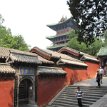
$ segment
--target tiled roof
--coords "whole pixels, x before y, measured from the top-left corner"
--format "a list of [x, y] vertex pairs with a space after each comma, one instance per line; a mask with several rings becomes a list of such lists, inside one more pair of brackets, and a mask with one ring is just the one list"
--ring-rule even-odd
[[50, 64], [54, 64], [54, 62], [52, 61], [50, 61], [40, 56], [38, 56], [38, 59], [43, 63]]
[[[86, 59], [87, 60], [95, 61], [98, 62], [99, 60], [95, 57], [91, 55], [84, 53], [84, 52], [81, 52], [74, 49], [68, 47], [64, 47], [60, 49], [59, 52], [67, 51], [68, 52], [69, 51], [70, 54], [77, 54], [82, 56], [81, 59]], [[67, 51], [68, 50], [68, 51]]]
[[107, 47], [102, 47], [97, 54], [97, 56], [107, 56]]
[[49, 49], [61, 48], [66, 46], [68, 44], [66, 43], [62, 44], [57, 44], [59, 45], [56, 44], [52, 46], [46, 47]]
[[66, 73], [62, 68], [56, 67], [47, 67], [39, 66], [37, 72], [38, 75], [43, 74], [50, 74], [59, 75], [57, 74], [61, 75], [65, 75]]
[[9, 56], [9, 52], [10, 53], [8, 48], [6, 48], [0, 47], [0, 58], [7, 58]]
[[87, 67], [88, 65], [82, 62], [75, 61], [71, 60], [64, 59], [60, 59], [60, 63], [63, 62], [65, 64], [69, 64], [76, 65], [83, 66]]
[[[65, 21], [60, 23], [49, 25], [47, 25], [48, 27], [56, 31], [57, 31], [58, 28], [62, 28], [59, 26], [67, 25], [67, 27], [70, 27], [75, 29], [76, 28], [77, 30], [77, 25], [73, 19], [71, 18], [70, 18]], [[71, 24], [68, 24], [69, 23]]]
[[77, 60], [76, 59], [69, 56], [55, 51], [47, 50], [46, 51], [52, 54], [52, 57], [56, 57], [66, 59], [70, 60], [71, 59]]
[[15, 69], [13, 68], [8, 64], [0, 64], [0, 73], [15, 73]]
[[11, 54], [12, 53], [23, 54], [21, 55], [33, 56], [37, 57], [37, 54], [32, 53], [30, 52], [17, 50], [15, 49], [10, 49]]
[[61, 57], [59, 53], [55, 51], [48, 50], [44, 50], [48, 53], [51, 54], [51, 57], [60, 58]]
[[[58, 60], [56, 62], [58, 62], [57, 64], [60, 64], [61, 59], [64, 59], [69, 61], [69, 64], [73, 64], [74, 65], [75, 64], [75, 65], [87, 66], [86, 64], [84, 64], [85, 63], [81, 61], [71, 57], [67, 55], [55, 51], [51, 51], [51, 50], [44, 50], [42, 51], [42, 49], [40, 49], [40, 51], [39, 51], [39, 48], [36, 48], [36, 50], [35, 50], [35, 48], [33, 48], [34, 50], [36, 51], [37, 54], [37, 51], [39, 51], [39, 54], [38, 55], [42, 54], [42, 56], [45, 55], [45, 53], [48, 54], [50, 58], [48, 59], [52, 61], [52, 59], [54, 59], [54, 58]], [[64, 63], [66, 63], [67, 64], [67, 62], [66, 61]], [[37, 49], [38, 49], [38, 50]], [[44, 53], [43, 53], [44, 52]]]
[[68, 51], [73, 53], [71, 54], [75, 54], [74, 53], [79, 55], [79, 51], [76, 50], [68, 47], [62, 47], [58, 52]]
[[47, 50], [47, 52], [51, 53], [53, 58], [54, 57], [61, 59], [58, 61], [60, 64], [60, 61], [66, 63], [67, 65], [67, 63], [75, 65], [87, 66], [85, 63], [77, 59], [76, 59], [64, 54], [53, 51]]
[[38, 64], [42, 62], [40, 61], [39, 61], [36, 54], [28, 52], [19, 51], [15, 50], [17, 51], [11, 50], [10, 51], [11, 55], [10, 53], [10, 59], [11, 57], [12, 61], [20, 62], [33, 63], [38, 63]]
[[50, 59], [51, 54], [48, 53], [44, 50], [37, 47], [35, 47], [31, 49], [30, 52], [34, 53], [46, 59]]
[[37, 54], [35, 54], [30, 52], [20, 51], [15, 49], [11, 49], [2, 47], [0, 47], [0, 58], [6, 58], [8, 62], [8, 59], [12, 59], [10, 60], [20, 62], [33, 63], [41, 63], [38, 59]]
[[81, 61], [83, 59], [90, 60], [98, 62], [100, 61], [95, 57], [91, 55], [81, 52], [79, 53], [83, 55], [81, 58]]
[[45, 37], [50, 40], [61, 37], [65, 36], [69, 36], [68, 35], [71, 31], [67, 32], [62, 33], [64, 34], [58, 34], [54, 36], [51, 36]]

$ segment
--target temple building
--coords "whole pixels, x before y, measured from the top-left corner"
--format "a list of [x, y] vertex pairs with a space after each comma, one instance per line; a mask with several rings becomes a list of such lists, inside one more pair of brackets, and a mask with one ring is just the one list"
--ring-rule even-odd
[[95, 78], [96, 73], [99, 66], [99, 60], [94, 57], [90, 55], [74, 50], [75, 49], [65, 48], [65, 47], [60, 49], [60, 52], [49, 50], [44, 50], [37, 47], [35, 47], [31, 49], [30, 52], [37, 54], [40, 61], [42, 61], [42, 67], [39, 66], [37, 71], [38, 75], [37, 78], [38, 76], [38, 106], [41, 107], [45, 106], [50, 102], [51, 102], [54, 97], [66, 86], [73, 84], [76, 82], [84, 80], [91, 78]]
[[13, 49], [6, 48], [2, 47], [0, 47], [0, 99], [3, 99], [1, 100], [0, 101], [0, 105], [2, 105], [2, 107], [20, 107], [20, 105], [25, 104], [37, 104], [37, 96], [36, 98], [37, 92], [37, 87], [36, 82], [37, 84], [37, 79], [35, 75], [36, 75], [37, 71], [37, 65], [41, 64], [41, 63], [38, 59], [37, 55], [29, 52], [25, 52]]
[[[35, 107], [46, 107], [47, 104], [52, 101], [55, 96], [57, 96], [60, 91], [65, 87], [79, 81], [85, 80], [89, 78], [94, 78], [96, 74], [97, 70], [99, 66], [99, 61], [95, 58], [89, 55], [84, 54], [82, 53], [78, 53], [78, 51], [71, 50], [67, 48], [68, 49], [62, 49], [58, 52], [50, 50], [44, 50], [37, 47], [31, 48], [30, 52], [20, 51], [18, 50], [1, 47], [0, 48], [0, 104], [4, 107], [24, 107], [31, 106], [31, 105]], [[63, 53], [68, 53], [66, 54]]]
[[47, 25], [49, 28], [55, 31], [56, 31], [56, 35], [54, 36], [50, 36], [46, 38], [52, 42], [52, 46], [49, 46], [47, 49], [51, 50], [56, 51], [63, 47], [67, 45], [67, 43], [69, 40], [69, 35], [68, 35], [71, 31], [73, 29], [77, 29], [77, 26], [75, 22], [72, 18], [67, 19], [67, 18], [62, 17], [60, 21], [59, 22], [59, 23], [52, 25]]

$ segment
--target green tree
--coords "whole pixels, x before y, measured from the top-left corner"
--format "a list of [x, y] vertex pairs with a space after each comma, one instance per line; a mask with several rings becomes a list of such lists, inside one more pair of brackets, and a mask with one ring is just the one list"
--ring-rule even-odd
[[[18, 36], [14, 36], [13, 39], [14, 41], [12, 43], [13, 46], [11, 46], [15, 49], [24, 50], [28, 50], [28, 46], [25, 42], [22, 36], [20, 35], [16, 35]], [[17, 44], [17, 45], [16, 46], [16, 44]]]
[[95, 40], [92, 44], [87, 47], [87, 45], [85, 43], [81, 42], [81, 43], [77, 40], [78, 36], [77, 32], [76, 34], [75, 31], [71, 31], [70, 36], [69, 34], [70, 40], [68, 43], [68, 47], [75, 49], [79, 51], [81, 51], [87, 53], [91, 55], [96, 55], [97, 53], [104, 43], [103, 44], [102, 40], [96, 39], [95, 37]]
[[3, 47], [16, 49], [26, 51], [24, 50], [28, 50], [28, 46], [25, 42], [22, 36], [21, 35], [17, 35], [13, 36], [10, 29], [8, 29], [4, 26], [2, 25], [3, 21], [3, 19], [1, 15], [0, 16], [0, 46]]
[[4, 21], [4, 18], [3, 20], [1, 13], [0, 16], [0, 27]]
[[78, 30], [78, 41], [86, 43], [88, 45], [89, 45], [95, 41], [95, 37], [100, 37], [104, 35], [104, 32], [107, 28], [107, 0], [68, 0], [67, 3], [69, 7], [69, 9], [71, 13], [74, 20], [75, 20], [77, 24], [79, 29]]

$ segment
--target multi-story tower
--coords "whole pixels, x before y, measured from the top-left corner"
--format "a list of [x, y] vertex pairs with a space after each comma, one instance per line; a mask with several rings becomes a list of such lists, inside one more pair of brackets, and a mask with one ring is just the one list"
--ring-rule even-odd
[[75, 21], [71, 18], [67, 19], [67, 18], [62, 17], [60, 21], [59, 22], [59, 23], [52, 25], [47, 25], [48, 27], [55, 31], [56, 31], [56, 35], [54, 36], [50, 36], [46, 38], [49, 39], [51, 42], [52, 40], [52, 46], [49, 46], [48, 49], [51, 50], [56, 51], [63, 47], [67, 45], [67, 43], [69, 40], [69, 36], [68, 35], [72, 29], [76, 29], [77, 27]]

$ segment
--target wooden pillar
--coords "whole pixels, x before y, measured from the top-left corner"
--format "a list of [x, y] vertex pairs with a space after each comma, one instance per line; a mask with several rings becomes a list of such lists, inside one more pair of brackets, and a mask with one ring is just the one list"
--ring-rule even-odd
[[18, 77], [19, 76], [15, 75], [15, 79], [14, 92], [14, 107], [19, 107], [18, 102]]
[[36, 104], [35, 99], [35, 94], [36, 96], [35, 91], [35, 77], [33, 77], [32, 86], [31, 88], [30, 86], [29, 93], [30, 94], [32, 95], [30, 96], [29, 97], [29, 102], [30, 104], [34, 104], [35, 105]]

